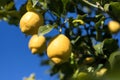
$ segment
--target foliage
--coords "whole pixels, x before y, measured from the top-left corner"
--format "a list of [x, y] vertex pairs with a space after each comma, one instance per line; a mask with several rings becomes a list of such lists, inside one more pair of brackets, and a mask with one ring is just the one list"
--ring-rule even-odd
[[31, 73], [29, 77], [24, 77], [23, 80], [35, 80], [35, 74], [32, 73], [32, 75]]
[[[29, 0], [21, 6], [19, 10], [16, 9], [15, 4], [13, 0], [1, 0], [0, 3], [0, 20], [4, 20], [10, 24], [16, 25], [18, 26], [22, 15], [26, 12], [29, 11], [36, 11], [40, 13], [44, 16], [44, 21], [45, 19], [44, 25], [39, 28], [38, 33], [40, 36], [41, 34], [46, 36], [48, 41], [53, 35], [49, 36], [48, 33], [54, 30], [59, 30], [57, 31], [59, 32], [54, 34], [62, 33], [66, 35], [71, 41], [73, 49], [72, 50], [71, 57], [70, 55], [69, 61], [61, 64], [53, 64], [49, 59], [41, 61], [41, 65], [49, 65], [51, 66], [50, 73], [51, 76], [58, 74], [60, 80], [100, 80], [111, 79], [116, 80], [120, 78], [118, 75], [116, 75], [112, 75], [113, 73], [116, 74], [116, 70], [119, 75], [120, 71], [118, 69], [120, 65], [120, 59], [119, 54], [120, 56], [120, 51], [118, 51], [119, 46], [118, 45], [118, 40], [111, 37], [115, 34], [111, 34], [108, 28], [107, 22], [106, 21], [110, 19], [120, 22], [120, 4], [119, 0]], [[101, 73], [103, 74], [99, 75], [95, 74], [104, 68], [108, 69], [106, 70], [108, 71]], [[87, 62], [84, 60], [88, 57], [91, 57], [95, 60], [92, 62]], [[39, 56], [47, 56], [44, 54]]]

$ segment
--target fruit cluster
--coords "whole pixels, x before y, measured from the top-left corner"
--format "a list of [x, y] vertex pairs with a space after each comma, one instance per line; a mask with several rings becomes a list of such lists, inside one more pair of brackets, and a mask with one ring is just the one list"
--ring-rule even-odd
[[38, 12], [29, 11], [25, 13], [22, 17], [20, 21], [20, 28], [21, 32], [22, 32], [27, 35], [32, 35], [31, 39], [29, 41], [28, 46], [31, 51], [34, 55], [36, 53], [40, 54], [44, 52], [45, 51], [47, 51], [47, 55], [50, 59], [51, 60], [55, 63], [57, 64], [65, 62], [69, 59], [72, 49], [72, 47], [69, 39], [63, 34], [59, 34], [53, 37], [48, 43], [48, 44], [47, 46], [47, 41], [44, 35], [39, 35], [37, 34], [38, 32], [39, 27], [44, 24], [44, 20], [42, 14], [36, 13]]

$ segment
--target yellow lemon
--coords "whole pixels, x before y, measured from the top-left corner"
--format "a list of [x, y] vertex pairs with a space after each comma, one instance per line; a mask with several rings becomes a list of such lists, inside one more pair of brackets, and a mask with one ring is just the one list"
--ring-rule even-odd
[[120, 31], [120, 23], [116, 21], [110, 21], [108, 24], [109, 31], [112, 33], [116, 33]]
[[46, 47], [46, 40], [44, 36], [39, 36], [36, 34], [34, 35], [33, 35], [29, 41], [29, 42], [28, 46], [31, 51], [33, 54], [38, 53], [43, 53], [41, 52], [45, 51]]
[[36, 12], [31, 12], [33, 11], [29, 12], [31, 11], [27, 12], [22, 16], [22, 18], [20, 20], [20, 26], [21, 32], [22, 32], [28, 35], [32, 35], [37, 33], [38, 31], [39, 26], [43, 25], [44, 22], [43, 17], [42, 15]]
[[57, 64], [62, 63], [68, 60], [70, 56], [72, 48], [70, 41], [65, 35], [61, 34], [60, 34], [56, 36], [51, 39], [48, 45], [47, 50], [47, 54], [50, 59], [55, 63]]

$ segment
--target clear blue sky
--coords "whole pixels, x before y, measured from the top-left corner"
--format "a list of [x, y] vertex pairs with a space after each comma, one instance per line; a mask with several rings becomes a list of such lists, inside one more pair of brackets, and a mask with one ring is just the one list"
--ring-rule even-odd
[[[48, 66], [40, 66], [40, 62], [41, 58], [36, 55], [32, 55], [29, 49], [28, 48], [28, 42], [30, 38], [31, 37], [27, 37], [22, 33], [21, 32], [19, 28], [20, 27], [13, 26], [15, 25], [10, 25], [6, 22], [4, 21], [0, 21], [0, 80], [22, 80], [24, 76], [25, 77], [28, 77], [31, 73], [35, 73], [36, 77], [36, 80], [56, 80], [56, 77], [50, 77], [48, 72], [46, 71], [50, 69], [49, 68]], [[19, 7], [27, 0], [14, 0], [16, 4], [17, 9], [19, 9]]]
[[23, 77], [28, 76], [32, 73], [35, 73], [36, 74], [36, 78], [42, 80], [55, 80], [55, 78], [50, 77], [48, 73], [47, 74], [47, 70], [49, 70], [49, 67], [45, 66], [40, 66], [40, 62], [41, 58], [36, 55], [32, 55], [29, 49], [28, 48], [28, 42], [30, 37], [26, 37], [23, 33], [22, 34], [19, 28], [15, 26], [7, 24], [6, 22], [2, 21], [0, 21], [0, 38], [1, 36], [0, 41], [0, 80], [22, 80]]

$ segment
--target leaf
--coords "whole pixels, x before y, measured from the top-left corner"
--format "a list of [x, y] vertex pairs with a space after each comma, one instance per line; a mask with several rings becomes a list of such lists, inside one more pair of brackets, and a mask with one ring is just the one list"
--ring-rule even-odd
[[34, 11], [34, 8], [31, 0], [28, 0], [27, 4], [26, 5], [26, 10], [29, 11]]
[[62, 0], [62, 2], [64, 6], [65, 7], [69, 1], [70, 0]]
[[96, 53], [97, 57], [99, 55], [108, 55], [109, 57], [110, 53], [111, 53], [118, 49], [118, 45], [117, 40], [113, 39], [105, 39], [104, 41], [94, 46], [95, 51], [96, 49]]
[[25, 77], [24, 80], [35, 80], [35, 74], [33, 72], [32, 75], [31, 73], [29, 77]]
[[4, 10], [0, 10], [0, 19], [4, 19], [2, 18], [6, 17], [6, 12]]
[[104, 5], [104, 9], [107, 13], [109, 10], [109, 8], [110, 4], [106, 4]]
[[20, 16], [19, 12], [16, 11], [16, 10], [13, 10], [5, 12], [12, 17], [20, 18]]
[[79, 19], [76, 19], [72, 21], [73, 25], [75, 23], [80, 23], [81, 25], [85, 24], [83, 20]]
[[42, 60], [41, 63], [41, 65], [48, 65], [50, 61], [49, 59], [45, 59], [47, 60]]
[[95, 25], [96, 33], [96, 40], [101, 41], [102, 39], [102, 30], [100, 28], [102, 20], [103, 22], [105, 18], [104, 16], [102, 17], [101, 18]]
[[88, 16], [88, 14], [80, 15], [79, 13], [77, 16], [77, 19], [83, 19]]
[[62, 12], [63, 12], [63, 4], [61, 0], [49, 0], [49, 3], [48, 1], [47, 5], [50, 11], [58, 17], [60, 17]]
[[111, 53], [117, 50], [119, 46], [118, 45], [118, 41], [114, 39], [106, 39], [102, 42], [104, 43], [103, 48], [105, 52], [105, 50], [110, 53]]
[[103, 54], [103, 43], [100, 43], [96, 45], [95, 44], [94, 48], [96, 51], [96, 55], [98, 56], [100, 54], [104, 55]]
[[44, 35], [50, 32], [55, 26], [53, 25], [47, 24], [49, 25], [40, 26], [38, 30], [38, 35]]
[[33, 6], [34, 8], [35, 6], [39, 1], [40, 0], [38, 0], [32, 0]]
[[120, 66], [120, 51], [116, 51], [114, 52], [110, 55], [109, 60], [111, 67], [112, 68], [116, 69], [114, 68], [118, 69]]
[[14, 1], [12, 0], [0, 0], [0, 6], [4, 6], [11, 1]]
[[114, 18], [120, 21], [120, 2], [111, 2], [109, 8], [110, 15]]
[[11, 2], [5, 5], [5, 9], [8, 11], [9, 10], [13, 10], [11, 9], [15, 8], [14, 2]]
[[27, 2], [23, 4], [22, 4], [19, 10], [19, 13], [21, 17], [27, 12], [26, 8]]
[[64, 13], [66, 13], [66, 6], [69, 1], [70, 0], [62, 0], [63, 5], [64, 7], [63, 6], [64, 10]]

